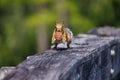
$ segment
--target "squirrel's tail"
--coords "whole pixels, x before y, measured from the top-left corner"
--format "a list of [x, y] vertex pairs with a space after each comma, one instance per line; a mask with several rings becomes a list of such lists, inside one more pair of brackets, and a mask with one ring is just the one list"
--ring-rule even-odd
[[73, 35], [72, 31], [68, 28], [66, 28], [66, 29], [68, 33], [69, 35], [70, 33], [69, 37], [70, 36], [72, 40]]

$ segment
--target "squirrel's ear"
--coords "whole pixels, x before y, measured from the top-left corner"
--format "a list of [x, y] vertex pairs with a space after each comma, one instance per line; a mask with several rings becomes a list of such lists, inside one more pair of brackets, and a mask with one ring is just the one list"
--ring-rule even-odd
[[55, 27], [56, 29], [56, 24], [57, 24], [55, 20]]
[[62, 25], [64, 28], [64, 21], [62, 21]]

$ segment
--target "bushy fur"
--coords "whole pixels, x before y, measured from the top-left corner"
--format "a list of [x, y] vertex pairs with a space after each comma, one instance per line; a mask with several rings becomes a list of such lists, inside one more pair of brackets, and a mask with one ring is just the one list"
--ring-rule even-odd
[[[70, 44], [72, 39], [73, 34], [71, 30], [69, 28], [65, 28], [64, 25], [64, 23], [59, 23], [55, 25], [55, 27], [52, 38], [52, 44], [55, 44], [55, 47], [53, 48], [57, 48], [57, 46], [59, 43], [63, 43], [67, 42], [67, 47], [70, 48]], [[57, 31], [60, 32], [62, 32], [62, 39], [60, 40], [56, 40], [55, 35]]]

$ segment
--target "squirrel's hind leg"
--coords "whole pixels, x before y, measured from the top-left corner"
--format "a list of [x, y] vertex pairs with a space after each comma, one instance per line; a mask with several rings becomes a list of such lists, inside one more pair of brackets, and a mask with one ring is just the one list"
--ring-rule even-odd
[[70, 44], [67, 44], [67, 48], [70, 48]]
[[59, 44], [55, 44], [54, 48], [52, 49], [57, 49], [57, 45]]
[[67, 48], [70, 48], [70, 45], [71, 41], [67, 42]]

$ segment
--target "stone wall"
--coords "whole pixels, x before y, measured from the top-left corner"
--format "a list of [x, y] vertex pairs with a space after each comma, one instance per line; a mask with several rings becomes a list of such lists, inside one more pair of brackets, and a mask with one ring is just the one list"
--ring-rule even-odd
[[[99, 33], [96, 35], [90, 31], [89, 34], [80, 34], [77, 36], [73, 37], [72, 43], [71, 45], [71, 49], [67, 49], [59, 47], [59, 49], [57, 50], [52, 50], [52, 49], [45, 51], [41, 53], [38, 53], [34, 55], [28, 56], [26, 60], [25, 60], [14, 68], [9, 67], [7, 68], [1, 68], [0, 71], [0, 80], [109, 80], [113, 79], [117, 76], [120, 71], [120, 38], [119, 36], [107, 35], [98, 35]], [[93, 32], [98, 30], [100, 29], [95, 29]], [[1, 75], [5, 75], [3, 76], [1, 78]], [[116, 34], [118, 34], [117, 32], [116, 30]]]

